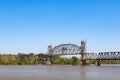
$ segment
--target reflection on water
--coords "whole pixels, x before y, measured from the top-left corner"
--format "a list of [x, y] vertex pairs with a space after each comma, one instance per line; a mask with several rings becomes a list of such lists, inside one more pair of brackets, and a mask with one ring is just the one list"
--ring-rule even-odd
[[45, 66], [41, 65], [31, 66], [27, 66], [23, 65], [19, 66], [2, 66], [1, 64], [0, 69], [0, 80], [120, 80], [120, 65], [103, 65], [99, 67], [93, 65], [85, 66], [79, 66], [65, 65], [61, 65]]

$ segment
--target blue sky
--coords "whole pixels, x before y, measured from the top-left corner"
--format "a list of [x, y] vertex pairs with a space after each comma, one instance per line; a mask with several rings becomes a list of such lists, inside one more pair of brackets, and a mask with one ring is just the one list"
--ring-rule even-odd
[[87, 51], [90, 52], [111, 51], [120, 51], [120, 1], [118, 0], [0, 0], [0, 53], [17, 53], [21, 52], [25, 53], [34, 52], [34, 53], [47, 52], [47, 46], [50, 44], [54, 46], [55, 46], [62, 43], [71, 43], [79, 45], [81, 40], [87, 40]]

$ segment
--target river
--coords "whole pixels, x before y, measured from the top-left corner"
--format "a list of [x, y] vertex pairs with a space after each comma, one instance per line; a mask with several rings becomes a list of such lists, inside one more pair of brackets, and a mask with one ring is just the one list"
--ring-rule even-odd
[[112, 65], [101, 65], [100, 67], [93, 65], [86, 66], [82, 66], [78, 65], [79, 66], [65, 65], [55, 65], [51, 66], [43, 65], [20, 65], [12, 66], [14, 65], [9, 65], [3, 66], [5, 65], [0, 65], [0, 80], [120, 80], [120, 65], [114, 65], [110, 64]]

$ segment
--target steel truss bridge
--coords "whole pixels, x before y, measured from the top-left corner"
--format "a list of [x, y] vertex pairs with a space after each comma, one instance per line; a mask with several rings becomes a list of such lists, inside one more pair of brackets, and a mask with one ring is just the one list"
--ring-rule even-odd
[[120, 60], [120, 52], [99, 52], [98, 56], [97, 54], [97, 59], [104, 60]]
[[98, 54], [96, 53], [87, 53], [85, 48], [86, 44], [85, 41], [81, 41], [81, 46], [79, 46], [75, 44], [62, 44], [57, 46], [56, 45], [53, 49], [51, 45], [48, 46], [48, 54], [51, 55], [81, 55], [82, 60], [83, 59], [88, 59], [86, 60], [90, 59], [94, 59], [105, 60], [120, 60], [120, 52], [99, 52]]

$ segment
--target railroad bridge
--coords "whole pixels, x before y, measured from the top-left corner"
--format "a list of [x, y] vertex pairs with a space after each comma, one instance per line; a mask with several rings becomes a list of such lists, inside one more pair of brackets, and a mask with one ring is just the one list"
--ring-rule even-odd
[[87, 53], [86, 48], [86, 42], [82, 40], [81, 42], [81, 46], [79, 46], [75, 44], [63, 44], [56, 46], [52, 48], [52, 45], [49, 45], [48, 48], [48, 54], [49, 56], [58, 55], [81, 55], [81, 64], [84, 65], [89, 64], [88, 61], [89, 60], [95, 60], [96, 64], [96, 65], [100, 65], [100, 60], [120, 60], [120, 52], [106, 52], [92, 53]]

